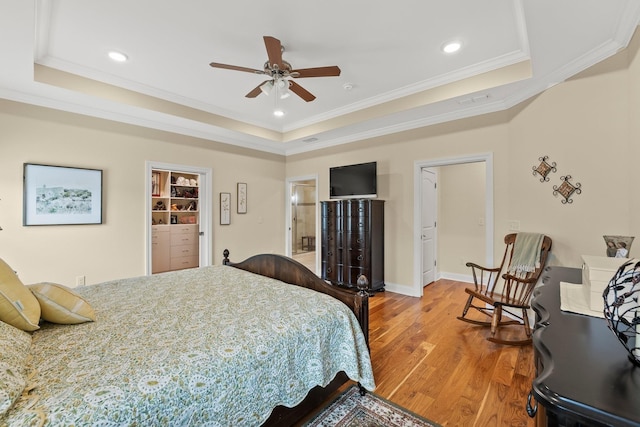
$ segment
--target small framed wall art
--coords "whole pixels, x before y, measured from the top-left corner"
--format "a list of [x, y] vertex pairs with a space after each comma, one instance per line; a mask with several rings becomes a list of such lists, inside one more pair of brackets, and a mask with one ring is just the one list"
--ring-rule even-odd
[[247, 183], [237, 183], [237, 214], [247, 214]]
[[24, 226], [41, 225], [102, 224], [102, 170], [25, 163], [23, 173], [23, 222]]
[[220, 225], [230, 225], [230, 213], [231, 193], [220, 192]]

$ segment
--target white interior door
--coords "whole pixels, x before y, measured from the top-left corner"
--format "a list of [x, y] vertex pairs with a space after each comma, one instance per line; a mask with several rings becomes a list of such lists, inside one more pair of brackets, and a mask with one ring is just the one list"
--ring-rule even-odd
[[437, 176], [435, 172], [426, 168], [422, 168], [422, 198], [421, 221], [422, 259], [422, 286], [425, 286], [435, 281], [436, 263], [436, 247], [435, 243], [437, 219]]

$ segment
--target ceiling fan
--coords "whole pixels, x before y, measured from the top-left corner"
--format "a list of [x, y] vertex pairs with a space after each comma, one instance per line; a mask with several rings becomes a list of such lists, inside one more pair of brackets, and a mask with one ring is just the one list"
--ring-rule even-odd
[[341, 71], [338, 66], [332, 66], [308, 68], [304, 69], [292, 69], [292, 65], [282, 59], [282, 55], [284, 48], [279, 40], [270, 36], [263, 36], [268, 56], [268, 60], [264, 65], [263, 70], [212, 62], [210, 67], [233, 70], [265, 75], [269, 76], [271, 79], [263, 82], [244, 96], [250, 98], [254, 98], [263, 93], [268, 94], [274, 88], [279, 92], [281, 97], [285, 97], [289, 90], [297, 95], [307, 102], [313, 101], [316, 97], [294, 81], [288, 78], [296, 78], [321, 77], [339, 76]]

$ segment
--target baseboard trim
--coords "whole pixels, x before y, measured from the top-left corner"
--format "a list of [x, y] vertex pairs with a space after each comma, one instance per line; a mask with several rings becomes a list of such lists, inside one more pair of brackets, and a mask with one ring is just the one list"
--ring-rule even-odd
[[416, 295], [412, 286], [402, 285], [394, 283], [385, 282], [385, 291], [387, 291], [404, 295], [414, 297], [419, 297], [422, 295]]
[[469, 283], [474, 283], [472, 275], [466, 275], [455, 273], [442, 272], [438, 274], [439, 278], [444, 279], [462, 282]]

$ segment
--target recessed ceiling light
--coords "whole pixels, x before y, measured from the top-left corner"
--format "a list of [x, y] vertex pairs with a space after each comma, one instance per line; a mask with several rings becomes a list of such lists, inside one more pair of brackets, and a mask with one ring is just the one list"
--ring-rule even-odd
[[127, 55], [124, 54], [120, 52], [115, 51], [111, 51], [108, 53], [109, 59], [110, 57], [113, 61], [120, 62], [126, 62], [128, 59]]
[[448, 53], [454, 53], [458, 51], [461, 47], [462, 46], [461, 42], [457, 41], [453, 41], [445, 44], [444, 44], [442, 48], [443, 52]]
[[277, 117], [281, 117], [285, 115], [283, 114], [285, 114], [283, 110], [277, 109], [272, 113]]

